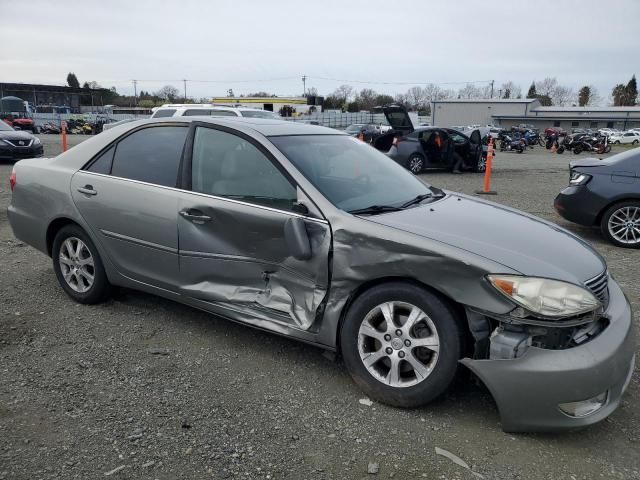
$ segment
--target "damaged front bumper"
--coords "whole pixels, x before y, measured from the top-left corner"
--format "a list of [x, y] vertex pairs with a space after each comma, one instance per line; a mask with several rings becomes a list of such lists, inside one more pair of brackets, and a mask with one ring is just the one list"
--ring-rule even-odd
[[[633, 335], [631, 307], [617, 283], [611, 279], [609, 283], [609, 305], [604, 313], [610, 324], [596, 337], [584, 344], [570, 348], [557, 350], [529, 347], [522, 356], [511, 359], [466, 359], [460, 360], [481, 379], [492, 394], [499, 409], [503, 430], [510, 432], [537, 431], [546, 431], [587, 426], [603, 420], [616, 409], [633, 373], [635, 345]], [[580, 416], [571, 416], [561, 410], [560, 404], [585, 401], [604, 395], [605, 399], [600, 407], [588, 414]]]

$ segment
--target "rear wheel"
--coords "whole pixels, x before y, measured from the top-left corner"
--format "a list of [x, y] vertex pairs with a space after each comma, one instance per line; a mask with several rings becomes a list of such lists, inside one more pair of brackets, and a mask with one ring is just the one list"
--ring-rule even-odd
[[455, 318], [448, 306], [436, 295], [416, 286], [402, 283], [390, 283], [374, 287], [359, 296], [349, 309], [341, 330], [340, 347], [347, 368], [357, 385], [374, 399], [390, 405], [402, 407], [414, 407], [426, 404], [443, 393], [448, 387], [455, 376], [462, 348], [461, 331]]
[[559, 146], [556, 153], [561, 154], [563, 154], [565, 150], [565, 147], [563, 146]]
[[485, 155], [481, 155], [476, 167], [474, 170], [477, 172], [485, 172], [486, 170], [486, 157], [483, 156]]
[[575, 155], [576, 153], [576, 155], [581, 153], [582, 151], [582, 147], [578, 146], [576, 146], [575, 148], [574, 146], [573, 152]]
[[78, 303], [89, 304], [99, 303], [106, 299], [111, 293], [111, 286], [108, 281], [104, 268], [97, 250], [88, 235], [79, 227], [75, 225], [69, 225], [62, 228], [56, 235], [53, 242], [52, 253], [54, 270], [60, 284], [67, 294]]
[[636, 145], [640, 142], [638, 140], [633, 140], [632, 145]]
[[424, 166], [424, 160], [422, 156], [418, 154], [412, 154], [409, 158], [407, 162], [407, 167], [411, 172], [415, 174], [419, 174], [423, 170]]
[[602, 217], [601, 224], [601, 230], [604, 236], [613, 244], [624, 248], [640, 248], [640, 201], [633, 200], [629, 200], [615, 204], [605, 211]]

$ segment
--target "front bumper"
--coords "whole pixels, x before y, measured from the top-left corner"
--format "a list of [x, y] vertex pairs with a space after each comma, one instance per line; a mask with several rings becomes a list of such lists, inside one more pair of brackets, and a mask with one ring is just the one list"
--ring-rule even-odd
[[43, 154], [43, 144], [35, 145], [27, 147], [14, 147], [7, 145], [0, 145], [0, 159], [14, 159], [18, 160], [23, 159], [41, 157]]
[[[621, 289], [614, 280], [609, 281], [609, 306], [604, 315], [609, 318], [610, 323], [605, 330], [589, 342], [579, 346], [563, 350], [552, 350], [530, 347], [523, 356], [514, 359], [476, 360], [466, 358], [460, 361], [473, 371], [484, 383], [492, 394], [500, 412], [503, 430], [511, 432], [549, 431], [587, 426], [603, 420], [617, 408], [632, 373], [635, 350], [631, 308]], [[606, 402], [600, 409], [589, 415], [577, 418], [568, 416], [559, 409], [558, 404], [584, 400], [596, 396], [608, 390], [609, 394]]]

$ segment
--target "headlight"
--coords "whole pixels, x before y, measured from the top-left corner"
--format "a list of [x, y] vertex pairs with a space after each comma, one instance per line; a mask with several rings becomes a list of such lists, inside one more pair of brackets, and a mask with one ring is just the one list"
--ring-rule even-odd
[[578, 315], [596, 310], [601, 305], [597, 298], [589, 291], [576, 285], [560, 281], [541, 278], [510, 275], [487, 275], [489, 282], [501, 293], [518, 305], [533, 313], [546, 317], [560, 318]]
[[41, 144], [41, 140], [39, 138], [35, 137], [33, 144], [34, 145], [39, 145]]
[[581, 173], [577, 172], [573, 172], [570, 179], [569, 184], [574, 186], [579, 185], [584, 185], [589, 182], [590, 179], [592, 178], [591, 175]]

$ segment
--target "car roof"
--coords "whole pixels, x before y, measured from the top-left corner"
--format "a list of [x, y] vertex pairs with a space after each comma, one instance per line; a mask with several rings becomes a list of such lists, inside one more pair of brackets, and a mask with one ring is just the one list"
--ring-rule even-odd
[[161, 118], [144, 120], [137, 122], [133, 122], [132, 128], [142, 125], [168, 123], [189, 123], [195, 121], [234, 128], [241, 129], [250, 129], [265, 136], [314, 135], [347, 135], [337, 130], [331, 128], [308, 124], [287, 121], [275, 119], [268, 119], [248, 117], [222, 117], [200, 116], [193, 116], [183, 117], [165, 117]]

